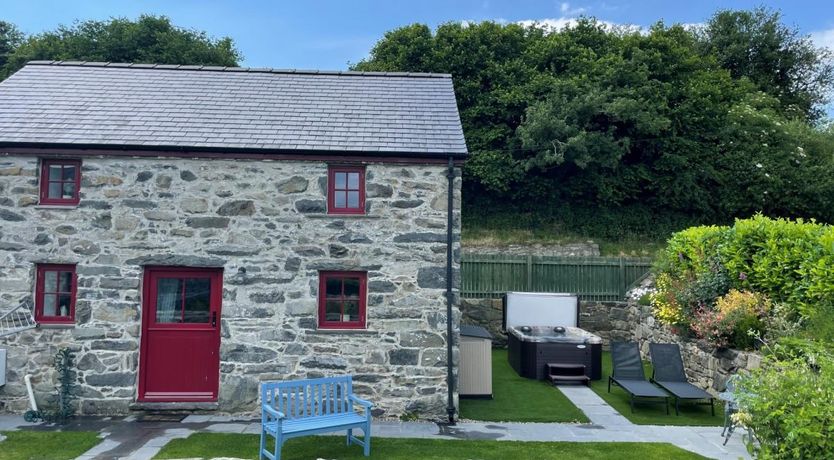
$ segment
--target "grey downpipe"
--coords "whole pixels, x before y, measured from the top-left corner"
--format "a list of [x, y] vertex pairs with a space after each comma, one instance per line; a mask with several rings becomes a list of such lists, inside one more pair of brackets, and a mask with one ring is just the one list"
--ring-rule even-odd
[[453, 158], [450, 156], [448, 160], [448, 166], [447, 175], [448, 181], [447, 204], [447, 235], [446, 288], [447, 337], [447, 373], [448, 403], [447, 407], [448, 419], [450, 425], [455, 425], [455, 420], [454, 391], [455, 385], [453, 367], [453, 318], [453, 230], [454, 221], [453, 216], [454, 182], [455, 175]]

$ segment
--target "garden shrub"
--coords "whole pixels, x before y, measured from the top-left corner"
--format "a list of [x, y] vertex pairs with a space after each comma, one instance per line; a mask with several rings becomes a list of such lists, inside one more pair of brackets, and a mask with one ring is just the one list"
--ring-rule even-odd
[[738, 394], [741, 410], [735, 417], [738, 422], [750, 429], [759, 444], [748, 443], [748, 449], [760, 459], [817, 459], [832, 458], [834, 451], [834, 407], [831, 403], [834, 398], [834, 359], [816, 344], [816, 351], [791, 357], [779, 352], [766, 357], [761, 367], [752, 371], [750, 375], [741, 379], [738, 384]]
[[754, 337], [763, 335], [764, 319], [771, 310], [770, 301], [763, 295], [746, 291], [730, 290], [727, 294], [717, 299], [715, 308], [701, 307], [695, 313], [695, 321], [691, 322], [691, 327], [696, 336], [719, 346], [726, 346], [733, 345], [738, 348], [753, 348], [755, 342]]
[[[753, 331], [767, 337], [769, 324], [777, 327], [800, 323], [819, 329], [820, 334], [834, 338], [834, 320], [828, 320], [834, 313], [834, 227], [811, 221], [775, 219], [757, 215], [751, 218], [738, 220], [730, 227], [715, 226], [693, 227], [672, 235], [656, 264], [657, 290], [652, 297], [655, 316], [661, 323], [683, 329], [718, 346], [749, 348], [755, 345], [748, 332]], [[745, 305], [756, 297], [758, 309], [729, 309], [731, 304]]]

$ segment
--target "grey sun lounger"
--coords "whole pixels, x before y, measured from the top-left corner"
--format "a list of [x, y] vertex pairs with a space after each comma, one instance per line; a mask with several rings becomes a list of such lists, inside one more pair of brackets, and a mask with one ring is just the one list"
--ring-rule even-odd
[[690, 401], [697, 405], [710, 405], [712, 414], [715, 414], [713, 396], [707, 392], [689, 382], [685, 373], [679, 346], [675, 344], [667, 344], [649, 343], [653, 372], [652, 381], [675, 397], [675, 406], [676, 414], [679, 414], [679, 404], [680, 400]]
[[634, 412], [635, 402], [658, 403], [664, 404], [667, 414], [669, 413], [668, 394], [652, 384], [646, 379], [638, 346], [636, 342], [611, 342], [612, 374], [608, 381], [608, 392], [610, 393], [612, 383], [620, 387], [630, 395], [630, 401], [631, 411]]

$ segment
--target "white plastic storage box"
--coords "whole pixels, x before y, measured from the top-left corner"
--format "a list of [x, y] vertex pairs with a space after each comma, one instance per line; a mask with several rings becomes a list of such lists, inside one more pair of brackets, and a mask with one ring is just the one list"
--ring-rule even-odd
[[460, 398], [493, 398], [492, 383], [492, 335], [482, 327], [476, 326], [460, 325], [460, 361], [458, 390]]

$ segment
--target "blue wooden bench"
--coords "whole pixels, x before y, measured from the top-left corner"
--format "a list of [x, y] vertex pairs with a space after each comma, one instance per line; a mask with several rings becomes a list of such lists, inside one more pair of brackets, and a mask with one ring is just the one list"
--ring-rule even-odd
[[[363, 446], [365, 456], [370, 455], [372, 404], [355, 396], [352, 390], [352, 376], [337, 376], [323, 378], [291, 381], [271, 382], [262, 382], [261, 387], [262, 415], [262, 431], [260, 441], [260, 459], [280, 460], [282, 446], [286, 439], [320, 433], [347, 430], [347, 446], [355, 443]], [[363, 441], [353, 435], [353, 428], [360, 428], [363, 432]], [[274, 437], [274, 447], [267, 449], [267, 435]], [[354, 404], [364, 408], [364, 414], [354, 410]]]

